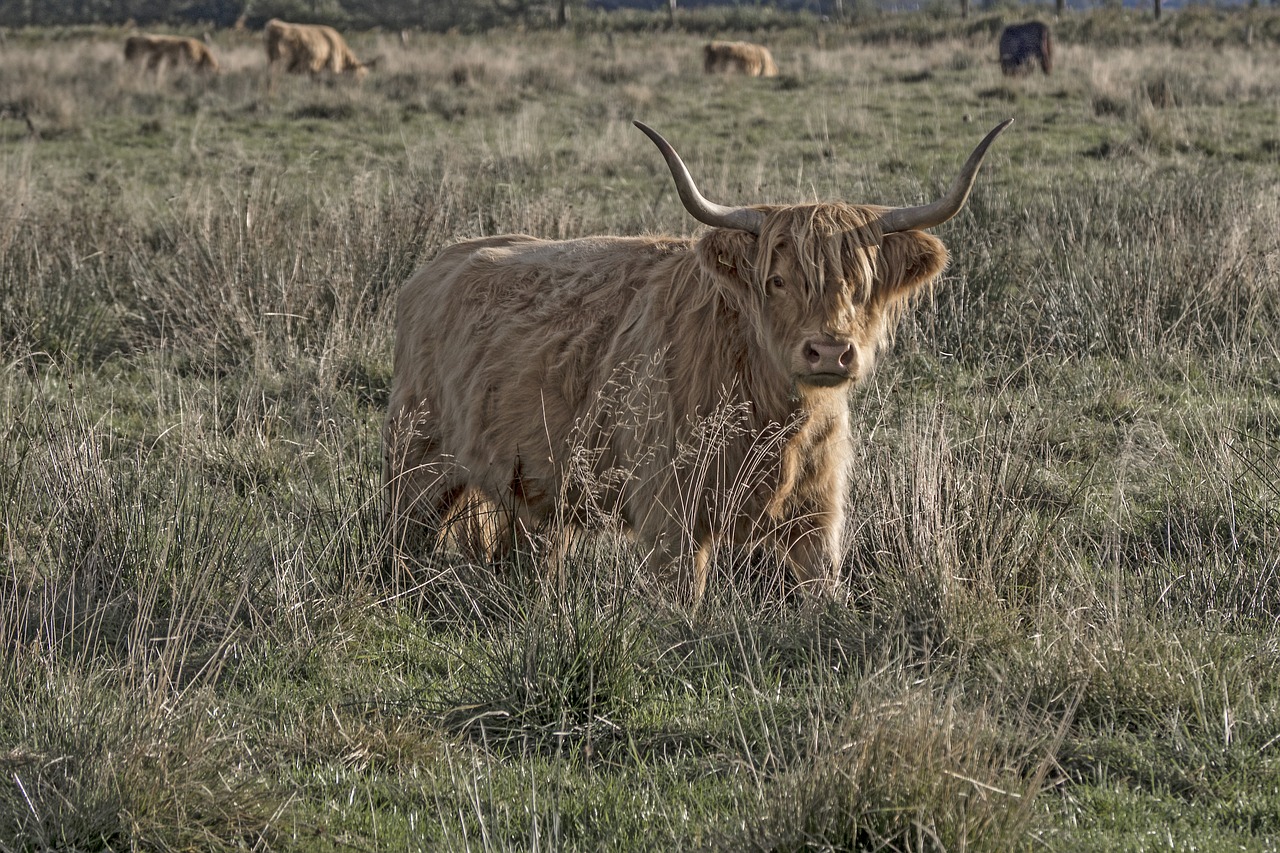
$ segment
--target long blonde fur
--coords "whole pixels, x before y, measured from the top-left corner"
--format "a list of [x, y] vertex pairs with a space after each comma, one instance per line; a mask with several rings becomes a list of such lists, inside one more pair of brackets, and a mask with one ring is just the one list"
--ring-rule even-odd
[[[713, 547], [773, 544], [802, 584], [829, 585], [839, 574], [850, 471], [850, 388], [868, 373], [904, 300], [942, 271], [947, 255], [939, 240], [917, 231], [882, 236], [875, 221], [881, 209], [835, 203], [759, 209], [766, 215], [760, 236], [714, 228], [698, 239], [666, 237], [594, 237], [560, 242], [514, 234], [469, 241], [446, 248], [405, 283], [398, 306], [395, 375], [385, 433], [384, 477], [394, 526], [416, 521], [438, 526], [479, 494], [495, 509], [505, 533], [555, 520], [591, 527], [617, 522], [634, 533], [659, 571], [672, 575], [687, 593], [700, 597]], [[825, 388], [805, 382], [805, 342], [825, 334], [852, 341], [851, 381]]]
[[330, 26], [287, 23], [273, 18], [264, 27], [264, 43], [270, 68], [283, 67], [288, 73], [309, 73], [314, 75], [326, 70], [337, 74], [349, 73], [361, 78], [368, 73], [368, 66], [357, 59], [341, 35]]
[[754, 43], [714, 41], [704, 45], [704, 73], [711, 74], [740, 73], [749, 76], [773, 77], [778, 75], [778, 69], [770, 52], [766, 47]]
[[124, 57], [128, 62], [144, 64], [146, 70], [155, 71], [166, 64], [176, 68], [186, 68], [212, 72], [219, 71], [219, 63], [208, 47], [202, 42], [193, 38], [177, 36], [148, 34], [140, 34], [127, 37], [124, 49]]

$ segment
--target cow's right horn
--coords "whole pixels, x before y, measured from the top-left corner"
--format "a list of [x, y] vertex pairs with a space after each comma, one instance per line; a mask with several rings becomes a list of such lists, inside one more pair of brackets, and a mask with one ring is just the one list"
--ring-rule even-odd
[[930, 204], [916, 207], [892, 209], [883, 214], [880, 219], [882, 234], [910, 230], [922, 230], [939, 225], [953, 217], [963, 208], [987, 149], [997, 136], [1012, 123], [1014, 119], [1007, 119], [991, 130], [970, 155], [947, 194], [942, 198]]
[[731, 208], [708, 201], [699, 191], [686, 167], [672, 146], [656, 131], [638, 120], [633, 123], [653, 141], [663, 155], [675, 181], [678, 193], [685, 208], [698, 221], [711, 226], [745, 231], [758, 235], [763, 225], [764, 216], [760, 211], [749, 208]]

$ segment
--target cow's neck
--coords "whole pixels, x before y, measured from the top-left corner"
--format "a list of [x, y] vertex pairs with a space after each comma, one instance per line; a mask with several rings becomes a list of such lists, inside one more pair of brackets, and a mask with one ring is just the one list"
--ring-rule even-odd
[[699, 304], [688, 307], [671, 330], [668, 356], [681, 411], [698, 411], [704, 416], [709, 415], [708, 406], [713, 400], [741, 406], [749, 413], [752, 428], [759, 429], [771, 424], [792, 425], [807, 418], [812, 395], [798, 394], [790, 378], [778, 371], [772, 358], [760, 348], [755, 332], [740, 308], [719, 293]]

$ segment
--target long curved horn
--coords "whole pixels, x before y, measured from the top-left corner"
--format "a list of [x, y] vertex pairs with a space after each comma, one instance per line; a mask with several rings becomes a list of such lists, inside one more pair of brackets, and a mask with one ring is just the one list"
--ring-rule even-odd
[[685, 208], [698, 221], [711, 226], [745, 231], [758, 235], [763, 225], [764, 215], [759, 211], [748, 208], [731, 208], [708, 201], [699, 191], [686, 167], [672, 146], [656, 131], [638, 120], [633, 123], [654, 142], [664, 157], [675, 181], [678, 193]]
[[967, 200], [978, 170], [988, 148], [997, 136], [1012, 123], [1014, 119], [1008, 119], [993, 128], [972, 152], [947, 194], [931, 204], [915, 207], [892, 209], [883, 214], [880, 219], [882, 233], [888, 233], [931, 228], [949, 220], [961, 210]]

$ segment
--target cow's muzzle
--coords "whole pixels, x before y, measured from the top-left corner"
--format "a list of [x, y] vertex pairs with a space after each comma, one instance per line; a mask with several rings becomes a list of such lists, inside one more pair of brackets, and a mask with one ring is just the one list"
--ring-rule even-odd
[[807, 384], [829, 387], [839, 385], [853, 378], [853, 368], [855, 364], [855, 351], [852, 343], [835, 340], [816, 340], [805, 343], [803, 351], [807, 372], [798, 379]]

